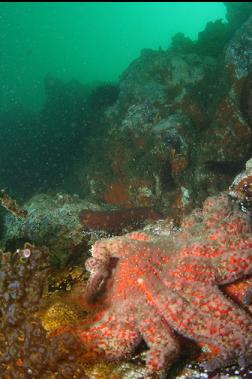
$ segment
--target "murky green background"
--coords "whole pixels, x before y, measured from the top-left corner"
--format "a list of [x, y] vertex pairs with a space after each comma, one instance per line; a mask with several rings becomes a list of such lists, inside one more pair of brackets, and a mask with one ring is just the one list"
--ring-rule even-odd
[[160, 3], [156, 2], [144, 3], [95, 3], [87, 2], [79, 3], [75, 2], [59, 3], [5, 3], [1, 2], [0, 7], [0, 106], [5, 107], [18, 102], [27, 105], [35, 110], [42, 107], [43, 99], [43, 89], [44, 77], [48, 73], [63, 80], [76, 79], [84, 83], [90, 83], [96, 81], [115, 81], [125, 68], [137, 57], [143, 48], [167, 48], [173, 35], [178, 32], [182, 32], [193, 39], [197, 39], [197, 33], [203, 29], [208, 21], [225, 18], [225, 8], [223, 3], [192, 3]]

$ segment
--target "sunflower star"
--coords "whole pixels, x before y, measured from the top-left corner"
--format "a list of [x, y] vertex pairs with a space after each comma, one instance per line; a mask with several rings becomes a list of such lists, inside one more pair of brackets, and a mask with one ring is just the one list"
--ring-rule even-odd
[[[249, 216], [241, 212], [237, 206], [231, 203], [227, 193], [218, 196], [208, 198], [204, 203], [202, 210], [197, 209], [184, 219], [180, 230], [170, 230], [167, 236], [156, 236], [143, 232], [137, 232], [96, 242], [92, 250], [92, 257], [85, 263], [91, 273], [87, 288], [86, 297], [89, 301], [95, 300], [101, 289], [105, 288], [106, 297], [103, 310], [90, 326], [79, 325], [75, 331], [81, 340], [91, 351], [102, 352], [108, 359], [118, 359], [131, 354], [143, 338], [149, 347], [146, 364], [146, 378], [162, 378], [173, 362], [179, 356], [180, 345], [177, 333], [196, 341], [201, 347], [205, 345], [214, 347], [216, 354], [214, 358], [201, 364], [209, 371], [235, 363], [243, 367], [252, 362], [252, 319], [249, 313], [237, 305], [222, 292], [220, 286], [252, 274], [252, 229]], [[111, 263], [114, 258], [119, 259], [113, 269]]]

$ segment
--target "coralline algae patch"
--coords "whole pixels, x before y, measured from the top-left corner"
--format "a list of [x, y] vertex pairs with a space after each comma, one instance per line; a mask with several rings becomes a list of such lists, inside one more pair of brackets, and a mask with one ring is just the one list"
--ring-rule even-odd
[[58, 301], [50, 306], [43, 314], [41, 317], [42, 325], [47, 332], [51, 332], [64, 325], [72, 324], [77, 321], [80, 315], [79, 314], [77, 310], [72, 306], [62, 301]]

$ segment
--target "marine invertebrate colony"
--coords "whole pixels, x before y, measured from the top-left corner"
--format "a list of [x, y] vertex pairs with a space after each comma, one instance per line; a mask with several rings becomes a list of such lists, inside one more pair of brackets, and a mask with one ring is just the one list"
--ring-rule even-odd
[[49, 264], [48, 248], [39, 248], [26, 243], [23, 249], [19, 249], [14, 253], [7, 252], [5, 253], [0, 252], [0, 309], [0, 375], [1, 379], [8, 379], [12, 378], [21, 379], [51, 379], [58, 378], [87, 379], [83, 367], [79, 364], [78, 359], [82, 350], [79, 345], [79, 341], [70, 333], [64, 333], [59, 336], [50, 338], [43, 327], [40, 319], [38, 313], [40, 306], [45, 280], [48, 276]]
[[[176, 332], [197, 342], [201, 347], [206, 346], [214, 351], [214, 357], [201, 364], [209, 371], [235, 363], [243, 367], [252, 362], [252, 319], [248, 313], [224, 295], [219, 286], [252, 274], [252, 245], [251, 224], [248, 215], [241, 212], [238, 206], [230, 202], [227, 192], [218, 196], [208, 198], [204, 203], [202, 211], [198, 209], [183, 219], [181, 231], [171, 229], [167, 235], [157, 236], [143, 232], [135, 232], [122, 236], [99, 241], [93, 246], [92, 256], [86, 264], [91, 274], [87, 288], [86, 297], [87, 301], [95, 301], [102, 287], [106, 289], [103, 309], [89, 325], [83, 324], [76, 327], [75, 332], [86, 346], [94, 352], [98, 351], [110, 359], [115, 359], [128, 356], [143, 338], [149, 347], [146, 364], [146, 378], [153, 377], [161, 378], [179, 355], [180, 345]], [[115, 257], [118, 261], [115, 268], [113, 264]]]

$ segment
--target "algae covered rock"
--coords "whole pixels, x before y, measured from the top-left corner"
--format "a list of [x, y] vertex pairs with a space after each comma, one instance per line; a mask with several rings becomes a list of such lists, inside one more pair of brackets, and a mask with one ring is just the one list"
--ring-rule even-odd
[[1, 307], [0, 318], [0, 374], [1, 378], [8, 378], [27, 379], [28, 377], [36, 379], [52, 379], [56, 377], [64, 378], [69, 377], [79, 379], [88, 379], [83, 368], [78, 360], [83, 350], [74, 336], [66, 333], [60, 336], [49, 336], [43, 326], [39, 314], [42, 304], [42, 299], [50, 269], [49, 262], [49, 252], [47, 248], [43, 247], [36, 247], [30, 244], [26, 244], [19, 249], [15, 253], [5, 252], [0, 252], [0, 303]]
[[237, 79], [240, 79], [248, 75], [248, 74], [251, 69], [252, 65], [252, 16], [250, 16], [248, 20], [239, 28], [230, 42], [226, 50], [225, 60], [228, 65], [233, 65]]
[[2, 244], [11, 249], [19, 247], [20, 242], [29, 241], [41, 245], [47, 245], [50, 249], [50, 254], [52, 262], [57, 265], [63, 265], [72, 259], [76, 259], [81, 255], [86, 253], [88, 249], [88, 242], [90, 238], [88, 234], [83, 232], [79, 219], [79, 214], [82, 209], [101, 210], [100, 206], [81, 199], [77, 196], [60, 193], [54, 196], [43, 194], [39, 194], [33, 197], [25, 204], [24, 208], [29, 215], [24, 219], [20, 219], [9, 213], [4, 216], [4, 235]]

